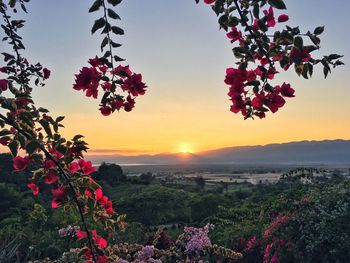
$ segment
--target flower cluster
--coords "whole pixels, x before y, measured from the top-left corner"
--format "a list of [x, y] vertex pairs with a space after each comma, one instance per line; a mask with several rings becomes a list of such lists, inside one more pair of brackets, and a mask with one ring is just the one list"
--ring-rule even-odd
[[[102, 115], [107, 116], [116, 111], [118, 111], [123, 108], [127, 112], [131, 111], [134, 107], [135, 103], [135, 98], [140, 95], [144, 95], [147, 87], [143, 81], [142, 83], [142, 75], [134, 73], [129, 69], [129, 66], [122, 66], [120, 65], [112, 69], [112, 70], [99, 59], [97, 57], [89, 60], [90, 67], [83, 67], [78, 74], [75, 75], [76, 79], [73, 88], [79, 91], [84, 91], [87, 97], [92, 97], [96, 99], [98, 96], [99, 89], [101, 89], [104, 93], [100, 106], [100, 111]], [[119, 87], [121, 91], [127, 93], [126, 97], [119, 94], [117, 88]]]
[[186, 227], [184, 229], [184, 240], [186, 243], [186, 248], [185, 253], [189, 253], [197, 251], [201, 251], [205, 248], [211, 246], [211, 242], [208, 236], [209, 230], [213, 228], [213, 225], [209, 224], [208, 224], [202, 228]]
[[153, 258], [154, 254], [154, 246], [144, 246], [141, 251], [139, 251], [137, 255], [137, 259], [136, 262], [141, 263], [162, 263], [162, 261], [158, 259], [155, 259]]

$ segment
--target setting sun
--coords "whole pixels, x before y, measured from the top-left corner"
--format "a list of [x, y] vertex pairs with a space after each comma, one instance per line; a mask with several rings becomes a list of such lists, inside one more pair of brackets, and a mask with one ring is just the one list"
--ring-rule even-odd
[[194, 151], [187, 145], [181, 145], [179, 148], [179, 152], [181, 153], [188, 154], [186, 153], [191, 153]]

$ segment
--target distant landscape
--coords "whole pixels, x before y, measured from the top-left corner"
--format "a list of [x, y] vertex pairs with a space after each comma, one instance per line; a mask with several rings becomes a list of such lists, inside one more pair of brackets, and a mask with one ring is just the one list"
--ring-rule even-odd
[[153, 155], [139, 155], [131, 156], [114, 154], [112, 155], [89, 155], [89, 158], [96, 164], [103, 162], [114, 163], [122, 165], [169, 165], [190, 164], [197, 165], [201, 164], [206, 165], [224, 164], [226, 165], [233, 164], [242, 165], [247, 164], [266, 165], [270, 164], [287, 165], [334, 165], [345, 165], [350, 164], [350, 140], [342, 140], [307, 141], [291, 142], [278, 144], [274, 144], [250, 146], [227, 147], [209, 151], [194, 153], [165, 153]]

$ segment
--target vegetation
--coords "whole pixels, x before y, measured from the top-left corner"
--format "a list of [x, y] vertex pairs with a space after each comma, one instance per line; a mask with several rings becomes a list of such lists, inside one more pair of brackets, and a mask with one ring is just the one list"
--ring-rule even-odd
[[[281, 262], [348, 262], [350, 255], [350, 228], [348, 223], [350, 219], [350, 183], [338, 172], [325, 176], [312, 170], [301, 170], [290, 174], [276, 184], [266, 185], [258, 185], [231, 183], [224, 192], [220, 183], [199, 188], [195, 182], [181, 190], [179, 185], [165, 184], [150, 174], [138, 178], [126, 177], [119, 166], [104, 164], [92, 176], [98, 180], [115, 204], [121, 214], [127, 214], [128, 227], [113, 238], [114, 249], [121, 249], [122, 244], [132, 246], [140, 244], [137, 251], [143, 250], [141, 244], [152, 246], [156, 254], [165, 262], [174, 262], [159, 252], [163, 248], [172, 246], [179, 253], [184, 253], [185, 249], [174, 245], [186, 226], [203, 227], [210, 223], [214, 227], [208, 231], [211, 243], [243, 254], [239, 262], [269, 262], [276, 258]], [[0, 178], [0, 246], [7, 251], [7, 262], [21, 262], [46, 258], [57, 259], [72, 248], [79, 247], [79, 243], [72, 238], [76, 233], [75, 225], [79, 217], [75, 210], [51, 210], [47, 204], [51, 196], [46, 195], [39, 199], [35, 197], [26, 189], [21, 188], [22, 176], [12, 172], [7, 162], [0, 162], [0, 168], [3, 172]], [[204, 258], [214, 263], [217, 258], [208, 252]], [[93, 228], [102, 230], [98, 224], [89, 222]], [[11, 156], [2, 154], [0, 158], [5, 159]], [[126, 254], [125, 259], [129, 258], [133, 255]], [[152, 179], [145, 182], [145, 178]], [[108, 177], [103, 175], [108, 172]]]

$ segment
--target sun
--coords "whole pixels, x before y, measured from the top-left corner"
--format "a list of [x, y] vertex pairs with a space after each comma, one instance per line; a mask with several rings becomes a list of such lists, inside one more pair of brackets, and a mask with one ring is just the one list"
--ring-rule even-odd
[[183, 154], [188, 154], [193, 152], [191, 148], [187, 145], [181, 145], [179, 148], [179, 152]]

